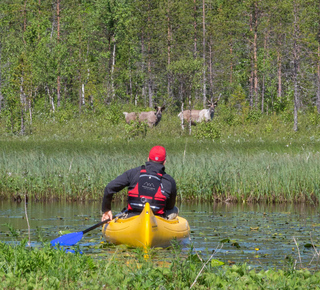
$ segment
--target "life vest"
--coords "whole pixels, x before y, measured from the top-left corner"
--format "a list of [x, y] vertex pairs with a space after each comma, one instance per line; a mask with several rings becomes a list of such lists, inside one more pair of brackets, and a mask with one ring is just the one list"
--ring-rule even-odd
[[144, 207], [146, 202], [148, 202], [154, 213], [159, 215], [164, 214], [165, 207], [166, 205], [166, 201], [167, 197], [162, 193], [163, 186], [161, 181], [162, 179], [162, 174], [158, 173], [156, 175], [148, 173], [143, 165], [141, 168], [140, 175], [138, 181], [136, 185], [133, 189], [128, 192], [128, 210], [138, 211], [142, 211]]

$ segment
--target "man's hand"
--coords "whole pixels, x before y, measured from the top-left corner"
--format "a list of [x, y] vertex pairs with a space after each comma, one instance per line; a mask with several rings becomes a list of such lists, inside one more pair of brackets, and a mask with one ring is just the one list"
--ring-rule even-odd
[[112, 213], [110, 209], [109, 211], [107, 211], [104, 213], [102, 215], [101, 221], [103, 221], [107, 219], [110, 219], [111, 222], [113, 215], [112, 217]]

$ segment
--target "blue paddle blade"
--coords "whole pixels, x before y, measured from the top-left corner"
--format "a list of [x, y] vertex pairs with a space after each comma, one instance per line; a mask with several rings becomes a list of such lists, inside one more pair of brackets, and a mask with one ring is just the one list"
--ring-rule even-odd
[[51, 241], [51, 246], [55, 246], [58, 244], [61, 246], [70, 246], [74, 245], [79, 241], [81, 240], [83, 236], [83, 232], [78, 232], [74, 233], [70, 233], [62, 236]]

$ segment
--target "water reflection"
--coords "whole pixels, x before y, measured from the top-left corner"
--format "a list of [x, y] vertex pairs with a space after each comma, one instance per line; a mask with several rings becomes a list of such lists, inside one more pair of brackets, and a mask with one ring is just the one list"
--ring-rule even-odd
[[[198, 203], [179, 204], [180, 214], [188, 220], [192, 231], [190, 240], [197, 252], [204, 255], [209, 254], [223, 243], [223, 247], [215, 257], [227, 263], [238, 262], [246, 262], [252, 266], [273, 267], [283, 267], [285, 261], [298, 258], [297, 248], [293, 239], [293, 236], [298, 243], [303, 264], [307, 266], [312, 259], [314, 252], [308, 245], [313, 241], [316, 245], [320, 245], [320, 227], [319, 212], [317, 207], [308, 205], [280, 204], [275, 205], [259, 204], [239, 204], [217, 203], [212, 204]], [[69, 230], [72, 232], [81, 231], [100, 221], [100, 202], [50, 202], [44, 203], [30, 201], [27, 206], [28, 215], [31, 228], [31, 239], [34, 245], [42, 239], [49, 241], [59, 236], [59, 231]], [[19, 231], [19, 239], [27, 237], [27, 223], [25, 219], [25, 213], [24, 204], [1, 200], [0, 205], [0, 241], [13, 241], [12, 236], [8, 235], [9, 231], [5, 224], [8, 223]], [[91, 246], [99, 245], [103, 238], [98, 229], [86, 234], [79, 245], [85, 248], [84, 253], [96, 253], [101, 254], [101, 249], [97, 249]], [[114, 214], [123, 208], [123, 204], [116, 204], [113, 209]]]

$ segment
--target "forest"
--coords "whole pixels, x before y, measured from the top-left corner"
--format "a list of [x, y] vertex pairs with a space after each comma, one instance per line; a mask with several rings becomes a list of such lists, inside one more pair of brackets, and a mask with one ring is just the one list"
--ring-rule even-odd
[[53, 118], [57, 112], [72, 112], [73, 117], [78, 118], [88, 112], [93, 115], [111, 108], [126, 106], [132, 110], [165, 104], [169, 112], [178, 112], [183, 109], [204, 108], [209, 100], [216, 100], [221, 95], [220, 102], [232, 109], [235, 114], [253, 112], [268, 116], [288, 112], [292, 121], [292, 131], [298, 131], [298, 115], [310, 112], [320, 114], [320, 2], [315, 0], [121, 0], [2, 0], [0, 4], [0, 121], [10, 133], [23, 135], [29, 133], [35, 114]]

